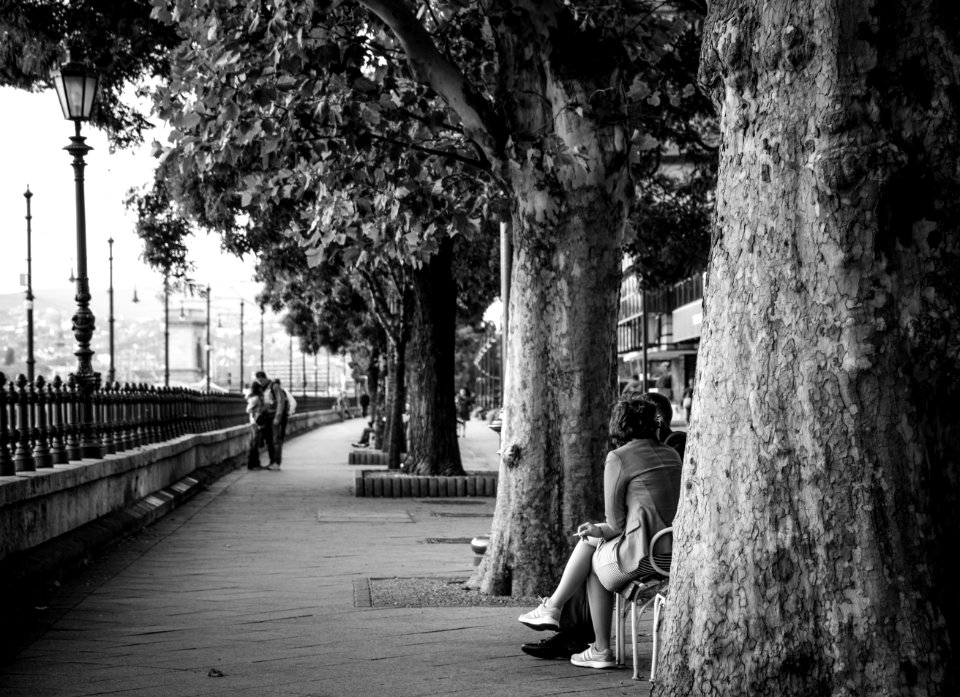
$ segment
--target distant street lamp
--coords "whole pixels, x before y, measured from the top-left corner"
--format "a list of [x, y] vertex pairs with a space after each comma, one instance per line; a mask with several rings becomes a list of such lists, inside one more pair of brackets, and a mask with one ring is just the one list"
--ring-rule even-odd
[[81, 451], [83, 457], [102, 457], [102, 444], [94, 428], [92, 395], [99, 381], [99, 374], [93, 370], [90, 344], [95, 328], [95, 318], [89, 306], [90, 296], [87, 267], [84, 187], [84, 157], [92, 149], [81, 135], [81, 122], [89, 120], [94, 106], [99, 80], [97, 72], [84, 63], [82, 54], [74, 48], [68, 54], [68, 61], [51, 74], [65, 119], [74, 121], [76, 134], [70, 138], [71, 143], [64, 148], [73, 158], [75, 176], [77, 269], [76, 284], [77, 311], [73, 318], [73, 329], [78, 345], [78, 367], [75, 377], [82, 396]]
[[241, 298], [240, 303], [240, 343], [239, 352], [240, 368], [239, 373], [240, 387], [240, 391], [243, 392], [245, 388], [244, 383], [244, 302]]
[[32, 194], [28, 186], [24, 196], [26, 200], [27, 242], [27, 263], [26, 286], [26, 297], [25, 304], [27, 320], [27, 376], [28, 380], [32, 385], [35, 375], [34, 338], [33, 302], [34, 298], [32, 291], [32, 261], [31, 202]]
[[112, 237], [108, 239], [109, 251], [109, 284], [108, 288], [109, 304], [109, 359], [108, 384], [113, 384], [115, 380], [115, 365], [114, 316], [114, 299], [113, 276], [113, 255], [112, 250], [114, 242]]
[[164, 386], [169, 388], [170, 376], [169, 343], [169, 272], [165, 270], [163, 280], [164, 306]]
[[209, 392], [211, 388], [210, 361], [211, 345], [211, 312], [210, 308], [211, 296], [211, 289], [209, 284], [206, 289], [206, 334], [205, 357], [206, 387], [206, 391]]
[[261, 313], [260, 320], [260, 371], [264, 371], [264, 313], [265, 311], [263, 303], [260, 306]]

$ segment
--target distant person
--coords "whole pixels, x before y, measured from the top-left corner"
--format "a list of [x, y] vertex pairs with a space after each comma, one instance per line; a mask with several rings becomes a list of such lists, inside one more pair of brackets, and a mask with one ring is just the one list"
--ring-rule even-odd
[[264, 371], [257, 371], [255, 376], [263, 391], [263, 417], [265, 421], [262, 431], [264, 442], [267, 448], [269, 459], [268, 469], [276, 472], [280, 469], [276, 444], [277, 430], [280, 424], [281, 416], [285, 408], [284, 404], [285, 396], [283, 391], [279, 385], [269, 379]]
[[665, 362], [661, 364], [661, 374], [656, 380], [655, 386], [658, 393], [664, 394], [667, 398], [672, 400], [673, 396], [672, 391], [672, 377], [670, 373], [670, 362]]
[[693, 380], [688, 380], [682, 396], [682, 406], [685, 412], [685, 421], [689, 426], [691, 419], [691, 415], [693, 391]]
[[610, 644], [614, 595], [632, 582], [657, 577], [650, 562], [652, 536], [671, 526], [679, 502], [681, 463], [676, 451], [660, 442], [657, 436], [660, 418], [656, 404], [645, 396], [632, 394], [621, 398], [613, 408], [609, 425], [609, 434], [614, 447], [607, 455], [604, 468], [605, 521], [600, 523], [585, 522], [577, 528], [576, 534], [580, 539], [570, 556], [556, 590], [535, 609], [520, 616], [518, 621], [536, 630], [559, 629], [562, 607], [585, 585], [594, 635], [593, 643], [583, 651], [572, 655], [569, 660], [575, 665], [590, 668], [612, 668], [616, 666]]
[[639, 374], [635, 373], [631, 377], [630, 381], [625, 384], [621, 392], [621, 396], [630, 393], [640, 393], [644, 392], [644, 387], [641, 381]]
[[457, 422], [457, 432], [458, 436], [465, 436], [465, 427], [466, 423], [470, 418], [470, 414], [474, 400], [471, 391], [465, 387], [461, 387], [455, 399]]
[[362, 412], [361, 414], [364, 419], [367, 415], [370, 402], [370, 397], [367, 392], [363, 392], [360, 396], [359, 400]]
[[[367, 447], [370, 445], [371, 437], [375, 436], [374, 432], [375, 430], [374, 421], [371, 419], [363, 429], [359, 440], [355, 442], [351, 443], [352, 447]], [[381, 423], [385, 423], [385, 419], [381, 417]]]
[[261, 433], [265, 420], [263, 413], [264, 402], [263, 395], [263, 389], [260, 383], [255, 380], [251, 384], [246, 397], [246, 411], [249, 416], [252, 434], [247, 466], [249, 470], [260, 469], [260, 462], [259, 449], [261, 438]]
[[338, 390], [337, 394], [335, 407], [341, 421], [345, 420], [349, 413], [344, 395], [342, 390]]

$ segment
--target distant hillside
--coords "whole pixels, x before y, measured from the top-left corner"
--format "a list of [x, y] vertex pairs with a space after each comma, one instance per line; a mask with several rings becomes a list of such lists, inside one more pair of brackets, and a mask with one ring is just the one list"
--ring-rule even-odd
[[[114, 292], [114, 317], [126, 317], [132, 319], [162, 318], [162, 302], [154, 296], [154, 292], [147, 289], [137, 289], [137, 295], [140, 302], [132, 303], [133, 289], [124, 289], [116, 288]], [[76, 309], [75, 289], [61, 288], [63, 289], [34, 289], [34, 311], [36, 315], [50, 311], [58, 312], [67, 317], [71, 317]], [[25, 297], [25, 291], [18, 293], [0, 294], [0, 314], [22, 310]], [[91, 298], [91, 306], [98, 324], [109, 317], [109, 297], [107, 293], [98, 293]]]

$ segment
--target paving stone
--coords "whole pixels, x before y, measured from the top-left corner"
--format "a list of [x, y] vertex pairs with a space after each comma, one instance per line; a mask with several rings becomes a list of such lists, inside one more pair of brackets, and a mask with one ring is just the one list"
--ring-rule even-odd
[[[469, 538], [488, 532], [495, 499], [480, 498], [465, 517], [462, 500], [420, 499], [400, 488], [401, 497], [356, 498], [353, 488], [356, 469], [347, 464], [349, 450], [364, 422], [356, 419], [322, 428], [287, 442], [281, 472], [241, 470], [228, 474], [130, 540], [120, 543], [46, 598], [44, 610], [32, 610], [35, 626], [24, 629], [29, 640], [19, 654], [0, 665], [0, 697], [82, 697], [93, 695], [152, 697], [321, 697], [450, 695], [457, 697], [541, 696], [563, 694], [648, 696], [650, 683], [630, 681], [630, 670], [594, 671], [575, 667], [564, 661], [541, 661], [521, 654], [519, 644], [544, 638], [518, 624], [516, 607], [385, 608], [363, 604], [359, 591], [370, 577], [464, 577], [472, 574], [474, 556], [468, 544], [424, 544], [426, 538]], [[496, 472], [499, 439], [481, 423], [473, 422], [460, 442], [466, 470]], [[484, 480], [465, 479], [463, 493], [481, 493]], [[647, 637], [639, 648], [646, 666], [649, 660], [650, 643]], [[459, 490], [446, 488], [446, 496], [463, 496]]]

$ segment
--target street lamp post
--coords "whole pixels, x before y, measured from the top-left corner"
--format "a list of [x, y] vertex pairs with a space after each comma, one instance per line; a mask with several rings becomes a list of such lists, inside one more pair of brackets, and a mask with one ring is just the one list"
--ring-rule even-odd
[[35, 373], [33, 304], [34, 298], [32, 292], [32, 262], [31, 199], [33, 195], [28, 186], [24, 196], [26, 200], [27, 242], [27, 257], [26, 296], [25, 305], [27, 320], [27, 375], [28, 381], [33, 384]]
[[81, 123], [89, 119], [94, 105], [99, 79], [95, 71], [84, 63], [82, 54], [74, 49], [69, 52], [67, 62], [51, 74], [65, 119], [74, 121], [75, 135], [70, 138], [70, 144], [64, 148], [72, 157], [75, 176], [77, 266], [76, 291], [77, 312], [73, 317], [73, 330], [78, 346], [77, 352], [78, 366], [75, 376], [82, 397], [81, 438], [81, 457], [102, 457], [103, 448], [99, 437], [95, 430], [92, 394], [98, 385], [100, 375], [93, 370], [90, 344], [95, 328], [95, 318], [89, 306], [90, 296], [87, 267], [84, 187], [84, 157], [92, 149], [81, 135]]
[[244, 301], [240, 299], [240, 348], [239, 352], [240, 366], [239, 376], [240, 386], [240, 391], [244, 392], [245, 388], [244, 381]]
[[265, 310], [263, 305], [261, 303], [260, 310], [261, 310], [260, 317], [260, 371], [264, 371], [264, 314]]
[[109, 304], [109, 359], [108, 384], [113, 384], [115, 380], [115, 367], [114, 314], [113, 262], [113, 255], [112, 250], [114, 242], [112, 237], [108, 239], [109, 251], [109, 284], [108, 288]]
[[294, 388], [293, 377], [293, 336], [289, 335], [288, 358], [288, 389], [292, 392]]
[[211, 289], [209, 284], [206, 289], [206, 335], [205, 358], [206, 386], [206, 391], [210, 393], [211, 385], [210, 364], [211, 342], [211, 313], [210, 315]]
[[165, 270], [163, 280], [164, 310], [164, 386], [169, 387], [170, 372], [169, 349], [169, 273]]

